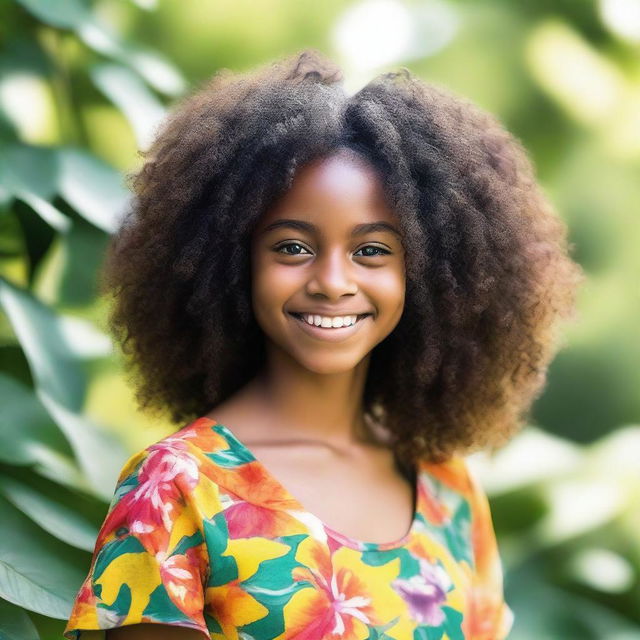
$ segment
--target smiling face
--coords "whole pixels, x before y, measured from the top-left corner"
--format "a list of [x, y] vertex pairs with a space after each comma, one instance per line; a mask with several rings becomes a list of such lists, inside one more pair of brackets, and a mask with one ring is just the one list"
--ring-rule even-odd
[[[363, 160], [341, 151], [306, 165], [298, 171], [289, 190], [260, 219], [252, 236], [252, 303], [255, 316], [266, 337], [268, 357], [276, 351], [310, 371], [327, 374], [350, 371], [367, 358], [373, 348], [393, 330], [402, 315], [405, 296], [405, 276], [404, 253], [396, 217], [385, 201], [381, 183], [376, 171]], [[346, 315], [345, 324], [357, 320], [352, 326], [336, 327]]]

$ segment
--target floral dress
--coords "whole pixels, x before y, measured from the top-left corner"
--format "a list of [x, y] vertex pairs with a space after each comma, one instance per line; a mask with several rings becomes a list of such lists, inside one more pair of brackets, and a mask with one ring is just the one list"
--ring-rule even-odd
[[503, 600], [502, 571], [487, 499], [460, 456], [439, 464], [420, 462], [416, 468], [416, 507], [411, 528], [403, 538], [386, 544], [363, 542], [340, 534], [309, 512], [281, 485], [225, 425], [203, 416], [131, 457], [121, 470], [108, 512], [97, 538], [89, 572], [77, 594], [63, 637], [72, 640], [80, 639], [82, 630], [108, 629], [139, 623], [155, 623], [198, 630], [204, 639], [235, 640], [376, 640], [500, 640], [506, 637], [513, 621], [512, 611]]

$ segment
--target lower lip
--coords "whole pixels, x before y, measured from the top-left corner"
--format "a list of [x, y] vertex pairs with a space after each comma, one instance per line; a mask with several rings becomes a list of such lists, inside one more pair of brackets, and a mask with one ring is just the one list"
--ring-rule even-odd
[[324, 328], [319, 326], [311, 325], [301, 318], [291, 314], [288, 314], [304, 332], [313, 337], [323, 341], [332, 342], [342, 341], [358, 331], [363, 322], [366, 322], [371, 316], [367, 315], [359, 320], [354, 324], [349, 326], [332, 328]]

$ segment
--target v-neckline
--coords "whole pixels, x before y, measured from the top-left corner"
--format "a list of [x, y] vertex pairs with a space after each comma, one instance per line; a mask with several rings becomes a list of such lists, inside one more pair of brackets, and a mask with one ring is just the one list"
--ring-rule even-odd
[[422, 508], [422, 499], [420, 487], [422, 479], [422, 471], [418, 463], [413, 465], [414, 503], [413, 515], [410, 527], [404, 535], [397, 539], [389, 542], [381, 543], [363, 541], [342, 533], [338, 531], [326, 523], [318, 516], [304, 506], [240, 439], [236, 435], [229, 427], [213, 418], [204, 417], [211, 422], [211, 426], [222, 432], [226, 439], [244, 453], [243, 458], [255, 463], [261, 468], [262, 472], [285, 496], [289, 502], [295, 506], [295, 510], [303, 512], [308, 515], [321, 525], [327, 535], [343, 546], [362, 551], [383, 551], [396, 549], [402, 547], [410, 540], [420, 523], [420, 515]]

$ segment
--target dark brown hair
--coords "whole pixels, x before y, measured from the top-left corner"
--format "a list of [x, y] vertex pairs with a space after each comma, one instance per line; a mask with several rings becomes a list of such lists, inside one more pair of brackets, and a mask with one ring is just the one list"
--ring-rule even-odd
[[341, 70], [316, 50], [307, 50], [243, 74], [221, 69], [208, 82], [178, 104], [160, 128], [140, 171], [130, 178], [135, 197], [121, 228], [112, 238], [102, 270], [101, 293], [113, 295], [109, 326], [135, 374], [136, 398], [141, 408], [168, 411], [172, 422], [181, 424], [199, 417], [247, 383], [264, 363], [263, 336], [252, 312], [250, 294], [250, 233], [260, 215], [288, 188], [298, 167], [345, 146], [357, 151], [379, 172], [390, 205], [398, 214], [406, 252], [407, 285], [404, 312], [395, 330], [373, 350], [364, 393], [365, 410], [386, 426], [399, 459], [441, 461], [455, 454], [505, 443], [528, 418], [531, 405], [543, 388], [548, 365], [560, 346], [560, 320], [574, 315], [576, 291], [585, 273], [568, 255], [567, 230], [538, 186], [531, 163], [520, 142], [493, 117], [465, 99], [415, 78], [407, 69], [381, 75], [350, 97], [343, 88]]

